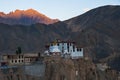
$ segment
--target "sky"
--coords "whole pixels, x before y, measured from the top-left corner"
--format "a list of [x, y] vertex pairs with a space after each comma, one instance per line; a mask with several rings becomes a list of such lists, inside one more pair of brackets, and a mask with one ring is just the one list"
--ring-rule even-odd
[[102, 6], [107, 5], [120, 5], [120, 0], [0, 0], [0, 12], [3, 12], [8, 13], [17, 9], [24, 10], [31, 9], [31, 8], [36, 10], [41, 13], [46, 15], [47, 16], [51, 18], [56, 19], [56, 18], [63, 21], [82, 14], [91, 9]]

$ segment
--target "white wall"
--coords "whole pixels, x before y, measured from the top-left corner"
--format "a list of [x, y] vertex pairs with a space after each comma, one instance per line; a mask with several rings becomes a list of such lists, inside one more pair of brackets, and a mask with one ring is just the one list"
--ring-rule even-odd
[[[66, 50], [68, 53], [70, 53], [71, 57], [83, 57], [83, 48], [81, 48], [81, 51], [77, 51], [77, 49], [76, 46], [73, 43], [69, 43], [69, 45], [67, 45], [68, 43], [56, 43], [60, 45], [58, 47], [61, 52]], [[75, 47], [75, 50], [73, 51], [73, 45]], [[68, 50], [68, 46], [69, 46], [69, 50]], [[63, 52], [62, 54], [64, 54]], [[70, 45], [70, 44], [72, 44]], [[64, 47], [62, 48], [62, 47]], [[63, 49], [63, 50], [62, 49]]]

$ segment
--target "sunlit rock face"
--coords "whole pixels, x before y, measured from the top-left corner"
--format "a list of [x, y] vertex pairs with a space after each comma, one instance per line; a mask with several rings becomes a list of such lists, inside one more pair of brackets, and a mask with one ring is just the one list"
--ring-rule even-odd
[[48, 24], [52, 24], [59, 21], [58, 19], [52, 19], [48, 17], [43, 14], [40, 13], [35, 10], [31, 9], [27, 9], [29, 10], [16, 10], [13, 12], [9, 12], [11, 13], [6, 14], [2, 12], [0, 12], [0, 23], [3, 23], [13, 25], [15, 24], [28, 25], [39, 23]]

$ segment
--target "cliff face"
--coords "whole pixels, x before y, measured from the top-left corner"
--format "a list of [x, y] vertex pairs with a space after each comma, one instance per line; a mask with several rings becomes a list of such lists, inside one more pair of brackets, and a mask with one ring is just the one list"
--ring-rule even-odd
[[[0, 80], [119, 80], [120, 74], [117, 73], [117, 71], [109, 69], [104, 70], [100, 70], [93, 62], [92, 64], [92, 61], [88, 59], [87, 60], [85, 59], [79, 59], [75, 60], [69, 59], [65, 59], [58, 57], [54, 56], [56, 57], [45, 57], [45, 61], [44, 59], [45, 65], [43, 64], [36, 64], [38, 65], [33, 64], [32, 67], [29, 65], [22, 67], [18, 66], [20, 67], [6, 68], [8, 67], [3, 68], [3, 67], [1, 68], [0, 66]], [[44, 74], [42, 68], [43, 70], [43, 65], [45, 69], [45, 76]]]
[[[17, 67], [12, 67], [14, 68], [10, 67], [11, 68], [3, 67], [5, 68], [1, 67], [0, 68], [0, 80], [119, 80], [120, 74], [117, 73], [117, 71], [109, 69], [103, 70], [99, 69], [93, 62], [92, 64], [92, 61], [88, 59], [82, 59], [84, 58], [75, 60], [69, 59], [64, 59], [60, 57], [56, 56], [54, 57], [45, 57], [45, 61], [44, 59], [45, 65], [43, 64], [37, 64], [29, 65], [22, 67], [21, 66]], [[44, 70], [41, 69], [45, 68], [45, 72], [44, 74], [43, 72]]]
[[46, 65], [45, 80], [117, 80], [118, 76], [116, 72], [117, 71], [106, 69], [108, 70], [103, 71], [99, 70], [96, 66], [96, 65], [91, 62], [93, 61], [81, 59], [75, 60], [67, 59], [55, 58], [52, 57], [52, 58], [47, 59]]

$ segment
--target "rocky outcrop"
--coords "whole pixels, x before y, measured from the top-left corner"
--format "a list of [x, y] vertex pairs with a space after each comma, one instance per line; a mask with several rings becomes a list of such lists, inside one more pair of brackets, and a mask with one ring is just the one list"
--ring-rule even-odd
[[62, 58], [58, 56], [52, 56], [50, 57], [45, 57], [44, 60], [45, 64], [35, 64], [24, 66], [8, 66], [0, 67], [0, 80], [119, 80], [120, 78], [119, 78], [120, 76], [118, 72], [109, 68], [107, 68], [104, 70], [102, 70], [93, 63], [90, 59], [86, 58], [84, 60], [84, 58], [73, 60], [69, 58]]
[[102, 71], [96, 67], [97, 66], [93, 63], [92, 62], [91, 60], [79, 59], [75, 60], [69, 59], [65, 59], [58, 57], [51, 57], [50, 59], [50, 57], [46, 59], [46, 69], [45, 80], [117, 80], [118, 76], [117, 72], [113, 70], [107, 69], [104, 71]]

